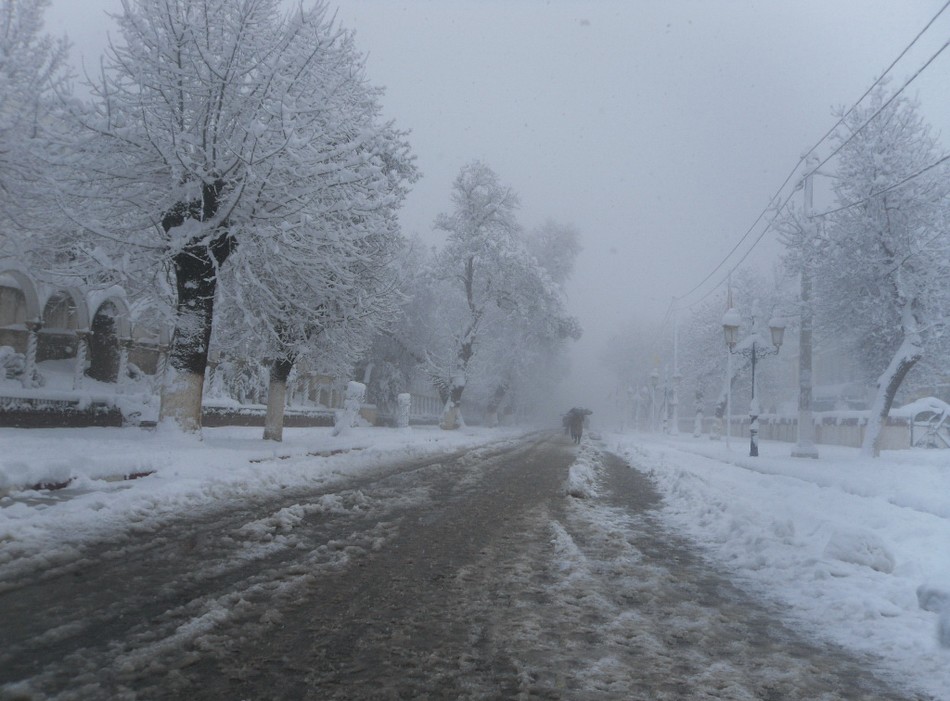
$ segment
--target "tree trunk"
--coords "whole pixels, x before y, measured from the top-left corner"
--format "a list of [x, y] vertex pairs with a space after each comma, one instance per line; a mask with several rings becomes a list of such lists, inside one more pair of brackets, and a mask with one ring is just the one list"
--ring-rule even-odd
[[[464, 425], [460, 409], [461, 398], [465, 388], [467, 377], [467, 366], [474, 353], [473, 339], [462, 343], [458, 352], [456, 369], [450, 381], [448, 388], [448, 399], [445, 403], [440, 427], [445, 430], [455, 430]], [[473, 323], [466, 335], [470, 338], [477, 324]]]
[[464, 378], [453, 377], [449, 390], [448, 399], [445, 404], [441, 421], [439, 426], [444, 430], [455, 430], [464, 425], [464, 421], [461, 415], [460, 407], [462, 395], [465, 387]]
[[189, 256], [180, 253], [175, 259], [175, 270], [178, 293], [177, 318], [174, 338], [168, 357], [161, 398], [160, 421], [172, 420], [185, 432], [198, 432], [201, 427], [201, 409], [203, 385], [212, 326], [214, 298], [216, 287], [216, 269], [208, 255], [203, 260], [197, 255]]
[[498, 416], [498, 412], [503, 401], [507, 393], [508, 387], [508, 383], [504, 383], [497, 386], [488, 405], [486, 413], [487, 415], [487, 423], [489, 427], [495, 427], [499, 424]]
[[880, 377], [877, 384], [878, 390], [871, 408], [860, 454], [866, 457], [879, 457], [882, 432], [896, 393], [907, 374], [922, 356], [922, 350], [919, 337], [915, 334], [909, 334], [903, 342], [884, 373]]
[[267, 408], [263, 438], [267, 440], [282, 441], [282, 431], [286, 396], [287, 380], [293, 367], [293, 361], [288, 359], [275, 360], [270, 369]]
[[[175, 333], [163, 381], [159, 418], [161, 422], [172, 421], [184, 432], [199, 432], [201, 427], [201, 410], [203, 386], [211, 333], [218, 270], [236, 246], [236, 242], [227, 230], [227, 224], [223, 221], [218, 230], [219, 234], [208, 243], [201, 237], [196, 237], [172, 258], [177, 290], [177, 313]], [[218, 181], [203, 186], [201, 199], [192, 202], [180, 203], [164, 216], [161, 224], [166, 232], [186, 224], [189, 220], [206, 221], [214, 217], [219, 205], [224, 184]]]

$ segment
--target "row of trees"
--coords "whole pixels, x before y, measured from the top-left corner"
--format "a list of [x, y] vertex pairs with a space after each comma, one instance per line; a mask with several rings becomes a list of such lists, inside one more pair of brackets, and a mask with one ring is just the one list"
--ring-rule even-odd
[[839, 115], [843, 125], [836, 138], [840, 156], [832, 188], [838, 204], [830, 214], [811, 219], [789, 212], [783, 224], [790, 268], [814, 282], [816, 323], [820, 335], [829, 336], [842, 326], [850, 330], [850, 349], [867, 369], [876, 388], [863, 453], [878, 455], [880, 433], [900, 386], [916, 367], [919, 380], [931, 385], [950, 374], [950, 203], [950, 181], [938, 140], [921, 116], [916, 102], [879, 87], [860, 108]]
[[[266, 437], [280, 439], [285, 386], [294, 365], [304, 362], [342, 378], [371, 346], [373, 366], [402, 369], [403, 377], [379, 372], [381, 396], [406, 389], [410, 359], [425, 368], [447, 399], [447, 426], [452, 426], [469, 376], [493, 383], [500, 400], [535, 355], [556, 352], [560, 341], [578, 335], [576, 323], [564, 314], [562, 287], [577, 249], [575, 233], [551, 225], [526, 238], [515, 220], [516, 196], [483, 164], [466, 165], [454, 186], [453, 211], [438, 218], [437, 226], [449, 235], [444, 250], [424, 255], [401, 236], [396, 214], [418, 173], [405, 134], [380, 116], [380, 90], [368, 83], [351, 33], [334, 25], [322, 0], [283, 14], [280, 0], [123, 0], [118, 38], [109, 45], [98, 69], [79, 79], [88, 100], [72, 96], [65, 66], [66, 45], [43, 36], [40, 23], [47, 0], [0, 0], [0, 205], [5, 219], [0, 250], [52, 278], [80, 279], [87, 285], [120, 283], [155, 322], [173, 324], [175, 332], [162, 392], [160, 416], [191, 432], [200, 428], [202, 391], [210, 344], [267, 359], [270, 377]], [[565, 256], [548, 255], [544, 236], [567, 236]], [[546, 252], [544, 266], [531, 254]]]
[[378, 338], [370, 357], [379, 369], [372, 387], [376, 400], [393, 402], [395, 388], [406, 386], [413, 372], [421, 367], [440, 394], [444, 406], [443, 427], [458, 427], [463, 392], [476, 404], [486, 407], [489, 423], [497, 422], [499, 409], [536, 405], [540, 397], [565, 370], [562, 351], [568, 340], [580, 338], [580, 325], [566, 312], [564, 289], [580, 249], [578, 233], [573, 227], [550, 221], [527, 233], [517, 220], [518, 197], [487, 165], [476, 161], [464, 166], [452, 186], [452, 208], [436, 218], [435, 227], [446, 234], [445, 245], [428, 251], [417, 242], [406, 278], [408, 296], [399, 325]]
[[[830, 175], [833, 204], [823, 211], [814, 213], [804, 204], [790, 206], [775, 214], [774, 224], [786, 249], [781, 264], [768, 276], [741, 269], [733, 278], [732, 292], [737, 308], [745, 312], [744, 327], [749, 329], [754, 301], [758, 301], [760, 329], [773, 313], [790, 321], [785, 344], [794, 346], [799, 323], [813, 324], [817, 346], [833, 347], [850, 356], [864, 373], [865, 382], [875, 390], [862, 451], [869, 456], [879, 453], [881, 429], [901, 387], [910, 395], [946, 382], [950, 371], [950, 179], [943, 150], [912, 99], [879, 85], [859, 107], [836, 114], [841, 123], [832, 143], [836, 158], [818, 174]], [[724, 403], [725, 389], [738, 378], [748, 380], [747, 368], [737, 362], [731, 379], [726, 377], [721, 322], [724, 306], [720, 296], [696, 304], [680, 325], [679, 365], [682, 393], [692, 397], [693, 389]], [[622, 379], [651, 371], [656, 357], [670, 357], [669, 340], [644, 350], [635, 362], [637, 369], [613, 364]], [[777, 386], [777, 362], [763, 364], [765, 394], [794, 403], [797, 385]]]
[[[173, 317], [175, 333], [162, 393], [161, 416], [190, 431], [199, 428], [202, 387], [213, 326], [223, 341], [237, 332], [260, 354], [271, 359], [272, 384], [278, 389], [295, 361], [318, 354], [324, 363], [348, 342], [359, 349], [392, 309], [387, 292], [395, 279], [388, 265], [400, 243], [395, 215], [416, 173], [404, 134], [379, 118], [378, 90], [367, 83], [351, 34], [333, 25], [322, 2], [282, 15], [279, 0], [201, 0], [184, 4], [171, 0], [128, 0], [117, 18], [120, 38], [109, 45], [98, 72], [81, 80], [91, 99], [77, 100], [63, 91], [63, 68], [51, 64], [43, 81], [30, 85], [24, 72], [9, 71], [7, 79], [39, 94], [30, 124], [23, 117], [5, 137], [22, 152], [26, 141], [28, 174], [11, 173], [19, 197], [8, 203], [19, 224], [4, 237], [8, 249], [48, 274], [123, 284], [134, 297], [157, 297]], [[12, 26], [10, 46], [28, 66], [49, 44], [37, 34], [44, 2], [4, 2], [4, 16]], [[6, 104], [3, 112], [19, 110], [16, 104]]]

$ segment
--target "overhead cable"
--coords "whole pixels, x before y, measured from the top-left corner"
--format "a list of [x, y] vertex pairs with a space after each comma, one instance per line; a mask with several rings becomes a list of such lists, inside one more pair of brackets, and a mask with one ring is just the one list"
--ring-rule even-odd
[[921, 67], [896, 91], [859, 127], [844, 141], [840, 144], [826, 157], [817, 165], [804, 176], [812, 175], [837, 154], [860, 133], [912, 83], [940, 54], [950, 46], [950, 40], [948, 40]]
[[[678, 306], [679, 301], [688, 297], [699, 289], [718, 272], [749, 237], [780, 195], [804, 161], [845, 122], [844, 121], [887, 75], [918, 41], [921, 37], [950, 5], [950, 0], [947, 1], [888, 66], [885, 70], [819, 140], [800, 157], [770, 200], [768, 205], [760, 212], [752, 224], [726, 255], [705, 278], [684, 294], [674, 299], [666, 316], [668, 317], [674, 306]], [[802, 176], [813, 175], [823, 165], [831, 159], [916, 79], [950, 44], [950, 39], [923, 64], [880, 108], [845, 141], [815, 167]], [[751, 246], [735, 265], [730, 268], [730, 274], [746, 259], [753, 248], [760, 242], [771, 226], [770, 221]], [[699, 299], [686, 307], [691, 307], [705, 299], [723, 283], [721, 281]], [[777, 211], [783, 209], [791, 198], [790, 193]], [[925, 170], [937, 166], [946, 159], [942, 159]], [[900, 186], [904, 181], [891, 188]]]
[[854, 207], [868, 202], [873, 198], [887, 193], [898, 188], [922, 175], [927, 172], [939, 166], [950, 159], [950, 154], [946, 154], [934, 162], [904, 178], [898, 182], [876, 191], [861, 199], [818, 214], [813, 214], [808, 218], [822, 218]]

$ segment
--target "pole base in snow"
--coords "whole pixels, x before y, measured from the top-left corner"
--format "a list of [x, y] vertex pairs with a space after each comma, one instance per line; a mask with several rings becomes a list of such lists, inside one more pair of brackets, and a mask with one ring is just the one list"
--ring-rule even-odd
[[460, 426], [458, 415], [458, 410], [455, 408], [451, 408], [444, 412], [440, 422], [440, 428], [443, 430], [457, 430]]
[[791, 451], [791, 457], [798, 458], [803, 458], [818, 459], [819, 456], [817, 448], [813, 445], [798, 445]]
[[[750, 448], [749, 457], [759, 457], [758, 440], [758, 432], [759, 424], [757, 419], [759, 415], [756, 413], [750, 413]], [[753, 404], [755, 404], [755, 400], [753, 397]]]

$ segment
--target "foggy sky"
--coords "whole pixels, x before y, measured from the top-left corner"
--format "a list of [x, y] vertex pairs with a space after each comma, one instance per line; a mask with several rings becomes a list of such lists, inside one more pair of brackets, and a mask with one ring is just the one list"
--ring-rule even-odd
[[[402, 0], [339, 0], [338, 22], [354, 31], [372, 83], [385, 86], [384, 115], [407, 129], [424, 178], [414, 186], [401, 217], [404, 230], [440, 242], [431, 224], [438, 213], [449, 209], [450, 185], [464, 163], [480, 158], [522, 197], [521, 223], [530, 229], [549, 218], [572, 224], [581, 231], [583, 250], [569, 289], [571, 311], [579, 317], [586, 333], [573, 352], [575, 369], [567, 394], [573, 403], [599, 404], [609, 386], [591, 374], [606, 340], [630, 318], [661, 319], [673, 296], [682, 296], [712, 270], [748, 229], [801, 156], [835, 123], [832, 107], [850, 106], [938, 11], [945, 0], [547, 0]], [[94, 66], [112, 24], [103, 11], [119, 11], [120, 0], [51, 0], [46, 29], [74, 40], [73, 59]], [[936, 129], [950, 134], [949, 55], [941, 55], [908, 91], [920, 98], [925, 116]], [[891, 87], [900, 86], [950, 35], [950, 10], [895, 69]], [[750, 260], [765, 261], [777, 249], [769, 235]]]

